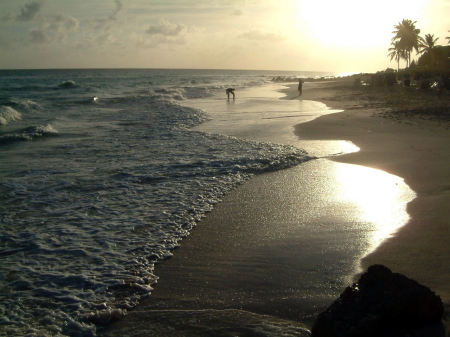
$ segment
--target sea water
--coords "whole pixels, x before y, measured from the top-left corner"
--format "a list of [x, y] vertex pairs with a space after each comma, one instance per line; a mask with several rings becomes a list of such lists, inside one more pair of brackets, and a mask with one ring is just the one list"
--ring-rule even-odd
[[96, 336], [97, 327], [122, 315], [150, 293], [158, 277], [154, 273], [154, 265], [166, 259], [193, 227], [227, 192], [253, 175], [294, 166], [309, 159], [305, 152], [295, 147], [247, 140], [224, 135], [193, 131], [193, 127], [209, 119], [207, 112], [185, 104], [193, 99], [208, 97], [225, 97], [224, 88], [233, 87], [239, 90], [264, 84], [277, 76], [305, 77], [319, 74], [284, 72], [200, 70], [18, 70], [0, 71], [0, 335], [60, 336]]

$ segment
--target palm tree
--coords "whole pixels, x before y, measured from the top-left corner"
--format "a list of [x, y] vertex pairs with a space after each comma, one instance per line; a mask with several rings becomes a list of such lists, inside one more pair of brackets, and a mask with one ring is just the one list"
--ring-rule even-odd
[[411, 53], [414, 48], [418, 53], [419, 45], [419, 36], [420, 30], [415, 27], [416, 22], [408, 19], [404, 19], [393, 27], [396, 29], [392, 32], [396, 35], [392, 38], [392, 42], [397, 42], [400, 44], [398, 45], [404, 52], [404, 57], [407, 62], [408, 67], [411, 63]]
[[419, 51], [421, 54], [426, 53], [431, 53], [435, 46], [436, 46], [436, 42], [437, 42], [439, 38], [434, 38], [434, 34], [427, 34], [426, 33], [425, 38], [419, 37], [419, 46], [420, 50]]
[[429, 59], [430, 65], [433, 66], [435, 62], [434, 59], [434, 50], [437, 42], [439, 38], [434, 38], [434, 34], [427, 34], [426, 33], [425, 38], [419, 37], [419, 49], [420, 47], [419, 53], [424, 55], [428, 55]]
[[397, 72], [399, 72], [399, 62], [401, 58], [405, 58], [404, 52], [400, 46], [399, 40], [391, 43], [392, 48], [391, 46], [388, 50], [391, 62], [395, 57], [395, 59], [397, 62]]

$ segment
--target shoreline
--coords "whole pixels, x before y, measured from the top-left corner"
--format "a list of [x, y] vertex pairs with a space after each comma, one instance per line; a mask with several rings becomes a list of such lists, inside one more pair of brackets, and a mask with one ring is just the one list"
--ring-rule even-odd
[[[384, 152], [369, 148], [361, 139], [361, 129], [372, 124], [373, 111], [362, 113], [355, 101], [348, 97], [337, 105], [333, 100], [342, 88], [333, 88], [332, 82], [313, 84], [310, 91], [309, 85], [305, 85], [302, 98], [324, 102], [331, 108], [344, 108], [343, 112], [323, 116], [311, 121], [296, 126], [296, 132], [302, 132], [302, 139], [350, 140], [362, 148], [359, 152], [331, 158], [315, 160], [311, 163], [301, 164], [296, 171], [291, 169], [257, 176], [226, 198], [195, 228], [191, 234], [175, 252], [173, 258], [156, 267], [162, 280], [148, 300], [134, 310], [124, 319], [110, 326], [102, 336], [118, 336], [125, 331], [149, 329], [150, 321], [155, 336], [164, 336], [167, 326], [184, 328], [188, 325], [196, 326], [205, 320], [206, 311], [217, 320], [217, 313], [227, 312], [228, 316], [213, 324], [221, 326], [228, 320], [233, 321], [230, 330], [251, 320], [262, 326], [273, 324], [273, 320], [278, 320], [276, 324], [297, 331], [297, 335], [301, 335], [304, 326], [300, 321], [310, 326], [318, 311], [299, 314], [308, 301], [299, 291], [304, 275], [288, 269], [306, 261], [296, 261], [300, 252], [295, 249], [301, 241], [287, 229], [279, 232], [277, 240], [260, 239], [264, 244], [248, 245], [250, 240], [263, 231], [258, 227], [251, 227], [251, 218], [260, 213], [255, 207], [271, 207], [270, 203], [274, 203], [274, 193], [284, 201], [290, 194], [286, 185], [278, 189], [268, 181], [279, 179], [290, 182], [298, 177], [302, 184], [311, 177], [311, 172], [320, 171], [325, 161], [350, 163], [378, 168], [405, 178], [409, 186], [411, 178], [402, 176], [403, 171], [390, 164], [392, 157], [384, 158]], [[419, 211], [419, 216], [414, 213], [415, 201], [422, 198], [422, 190], [414, 188], [418, 197], [407, 206], [412, 219], [392, 238], [386, 241], [362, 261], [364, 267], [373, 263], [384, 263], [394, 271], [404, 272], [408, 276], [418, 280], [443, 297], [444, 303], [448, 307], [448, 293], [442, 294], [448, 272], [439, 280], [432, 280], [422, 277], [429, 274], [419, 262], [415, 263], [416, 273], [411, 276], [410, 269], [403, 270], [405, 259], [411, 259], [411, 254], [400, 260], [384, 247], [396, 246], [397, 237], [416, 219], [427, 210]], [[351, 280], [345, 279], [333, 284], [333, 294], [321, 300], [322, 308], [327, 307]], [[433, 242], [446, 241], [446, 237], [438, 227], [434, 230], [437, 235]], [[448, 252], [442, 244], [438, 247], [443, 262], [447, 261]], [[286, 208], [273, 216], [286, 223]], [[383, 117], [375, 117], [383, 129], [388, 120]], [[351, 121], [355, 114], [358, 124], [349, 127], [344, 124]], [[444, 207], [448, 196], [438, 195]], [[423, 253], [422, 260], [426, 263], [431, 255]], [[446, 179], [446, 174], [441, 172], [435, 179]], [[410, 249], [407, 242], [400, 245], [403, 250]], [[322, 278], [331, 278], [326, 282], [336, 282], [333, 277], [322, 275]], [[322, 208], [317, 210], [317, 214], [331, 212]], [[291, 96], [296, 91], [294, 86], [288, 90]], [[335, 221], [332, 215], [327, 214], [328, 221]], [[444, 226], [448, 211], [443, 213]], [[389, 131], [398, 130], [397, 124]], [[409, 125], [404, 125], [405, 130], [411, 130]], [[424, 187], [434, 188], [428, 184], [424, 183]], [[374, 147], [386, 146], [375, 143]], [[270, 253], [269, 263], [265, 261]], [[374, 157], [380, 161], [374, 163]]]

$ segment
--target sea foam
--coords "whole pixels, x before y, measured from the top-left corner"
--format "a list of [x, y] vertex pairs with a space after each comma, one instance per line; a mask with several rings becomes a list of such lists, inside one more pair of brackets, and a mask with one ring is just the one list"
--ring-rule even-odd
[[9, 122], [19, 120], [23, 117], [22, 116], [18, 111], [13, 108], [9, 106], [2, 106], [4, 105], [0, 106], [0, 125], [7, 125]]

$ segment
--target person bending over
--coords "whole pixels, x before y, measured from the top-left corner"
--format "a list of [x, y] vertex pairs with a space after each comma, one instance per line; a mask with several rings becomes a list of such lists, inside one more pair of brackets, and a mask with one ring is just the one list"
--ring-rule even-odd
[[235, 98], [235, 92], [234, 94], [235, 89], [233, 88], [227, 88], [226, 91], [227, 96], [228, 100], [230, 98], [230, 94], [232, 94], [234, 100]]

